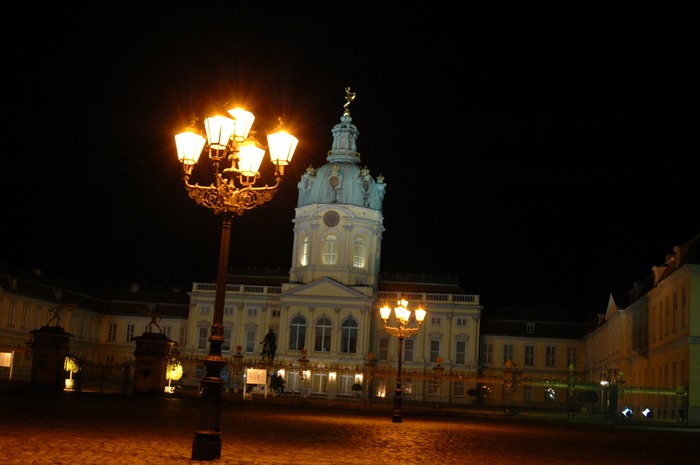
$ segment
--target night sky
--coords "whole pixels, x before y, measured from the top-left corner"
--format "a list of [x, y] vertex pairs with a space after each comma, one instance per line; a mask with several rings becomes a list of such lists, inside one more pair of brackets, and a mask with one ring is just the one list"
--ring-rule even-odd
[[[604, 312], [611, 291], [627, 291], [674, 249], [700, 232], [700, 190], [697, 176], [700, 48], [696, 39], [697, 17], [675, 2], [672, 11], [647, 2], [626, 8], [574, 9], [525, 6], [442, 6], [405, 2], [389, 7], [269, 5], [230, 6], [233, 2], [214, 2], [221, 15], [215, 18], [198, 2], [176, 2], [160, 9], [125, 3], [112, 7], [60, 8], [8, 13], [6, 21], [25, 33], [6, 36], [6, 122], [3, 179], [2, 261], [85, 283], [180, 285], [215, 280], [221, 220], [186, 196], [172, 138], [195, 114], [203, 118], [217, 105], [239, 103], [255, 113], [257, 132], [273, 129], [280, 114], [300, 142], [281, 189], [271, 202], [233, 220], [230, 265], [290, 269], [298, 179], [308, 166], [321, 167], [332, 144], [331, 130], [342, 114], [346, 86], [358, 94], [350, 108], [363, 165], [387, 181], [381, 271], [456, 276], [465, 292], [481, 294], [482, 304], [560, 307]], [[273, 166], [265, 161], [263, 179], [272, 182]]]

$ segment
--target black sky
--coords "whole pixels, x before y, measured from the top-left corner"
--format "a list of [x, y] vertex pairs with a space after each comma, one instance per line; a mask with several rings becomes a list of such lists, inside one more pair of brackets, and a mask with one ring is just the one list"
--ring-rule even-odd
[[341, 117], [347, 85], [358, 94], [351, 107], [363, 165], [387, 180], [382, 271], [458, 275], [465, 291], [480, 294], [484, 304], [556, 306], [604, 311], [610, 292], [626, 290], [663, 262], [665, 254], [700, 232], [698, 175], [698, 94], [700, 48], [696, 39], [697, 15], [675, 2], [672, 10], [650, 2], [625, 8], [575, 9], [526, 5], [459, 7], [396, 2], [389, 13], [376, 6], [231, 6], [230, 2], [215, 3], [222, 15], [214, 18], [203, 3], [175, 2], [160, 9], [135, 5], [16, 12], [8, 17], [24, 34], [5, 36], [10, 67], [6, 68], [7, 139], [4, 174], [3, 260], [65, 278], [91, 282], [181, 284], [214, 279], [219, 245], [219, 219], [186, 196], [172, 136], [195, 113], [203, 118], [215, 103], [240, 102], [256, 114], [256, 130], [272, 129], [279, 114], [301, 142], [275, 200], [234, 220], [231, 265], [290, 269], [297, 181], [308, 165], [321, 166], [332, 143], [331, 129]]

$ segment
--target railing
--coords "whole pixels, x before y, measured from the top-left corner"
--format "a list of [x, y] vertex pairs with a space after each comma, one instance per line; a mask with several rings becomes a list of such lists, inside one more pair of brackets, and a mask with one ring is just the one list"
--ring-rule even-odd
[[[226, 284], [226, 293], [235, 294], [260, 294], [264, 295], [271, 294], [281, 294], [281, 286], [266, 286], [254, 285], [232, 284]], [[216, 283], [194, 283], [192, 291], [195, 292], [216, 292]]]
[[[467, 304], [479, 305], [479, 295], [467, 294], [433, 293], [395, 292], [382, 291], [377, 293], [377, 301], [392, 300], [402, 297], [414, 302], [428, 303]], [[281, 286], [246, 285], [242, 284], [226, 284], [226, 293], [231, 294], [248, 294], [277, 295], [281, 293]], [[216, 283], [194, 283], [193, 288], [193, 292], [215, 292], [216, 288]]]
[[73, 390], [83, 392], [116, 393], [129, 394], [131, 391], [135, 365], [135, 362], [117, 365], [107, 365], [91, 363], [76, 359], [78, 363], [79, 369], [77, 373], [73, 374]]
[[394, 300], [400, 298], [404, 298], [412, 302], [427, 304], [431, 303], [462, 304], [479, 305], [479, 295], [463, 294], [437, 293], [396, 292], [384, 291], [377, 292], [377, 301]]

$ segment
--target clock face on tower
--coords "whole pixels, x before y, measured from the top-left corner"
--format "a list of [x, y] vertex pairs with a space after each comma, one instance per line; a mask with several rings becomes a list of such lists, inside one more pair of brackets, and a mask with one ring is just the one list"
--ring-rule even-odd
[[324, 224], [329, 227], [333, 227], [337, 225], [339, 222], [339, 215], [336, 211], [330, 210], [324, 214], [323, 219]]

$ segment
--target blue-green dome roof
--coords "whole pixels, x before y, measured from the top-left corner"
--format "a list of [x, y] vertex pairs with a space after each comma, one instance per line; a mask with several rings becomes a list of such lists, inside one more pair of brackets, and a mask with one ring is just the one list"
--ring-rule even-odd
[[347, 105], [340, 123], [332, 128], [333, 140], [332, 150], [328, 152], [327, 163], [317, 169], [310, 166], [302, 176], [298, 185], [299, 193], [297, 207], [315, 204], [340, 204], [353, 205], [381, 211], [386, 185], [381, 175], [375, 180], [370, 174], [367, 168], [360, 168], [360, 155], [356, 150], [356, 142], [359, 131], [352, 121]]

